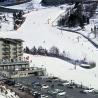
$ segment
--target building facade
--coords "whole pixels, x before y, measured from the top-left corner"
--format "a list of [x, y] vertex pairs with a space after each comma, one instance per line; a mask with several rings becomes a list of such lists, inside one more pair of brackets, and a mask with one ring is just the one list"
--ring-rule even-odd
[[14, 39], [4, 38], [0, 38], [0, 62], [8, 62], [21, 61], [23, 56], [23, 47], [22, 43], [23, 41], [19, 39]]
[[29, 68], [29, 62], [28, 61], [24, 61], [23, 58], [23, 40], [19, 39], [4, 38], [0, 38], [0, 71], [14, 71], [18, 69], [27, 68]]

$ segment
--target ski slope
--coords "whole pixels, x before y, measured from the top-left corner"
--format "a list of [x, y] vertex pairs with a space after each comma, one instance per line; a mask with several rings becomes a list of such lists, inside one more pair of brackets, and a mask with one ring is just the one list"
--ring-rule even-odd
[[[27, 47], [31, 48], [34, 46], [38, 47], [41, 46], [49, 50], [52, 46], [55, 46], [59, 48], [60, 52], [65, 51], [66, 55], [76, 60], [81, 60], [85, 58], [86, 56], [87, 61], [92, 61], [96, 62], [96, 67], [92, 69], [86, 70], [79, 67], [78, 66], [76, 70], [73, 70], [74, 67], [75, 66], [64, 61], [58, 59], [45, 57], [37, 56], [31, 56], [31, 60], [32, 60], [31, 66], [35, 64], [35, 66], [41, 65], [45, 65], [46, 68], [48, 73], [51, 74], [51, 73], [54, 75], [66, 80], [66, 79], [70, 80], [71, 79], [78, 83], [82, 83], [87, 86], [91, 86], [97, 89], [98, 89], [98, 59], [97, 61], [98, 55], [98, 49], [95, 48], [88, 40], [81, 36], [81, 35], [66, 31], [62, 31], [53, 26], [52, 27], [52, 23], [56, 18], [60, 14], [66, 10], [67, 9], [63, 9], [63, 10], [58, 7], [48, 7], [50, 8], [39, 9], [36, 11], [32, 11], [32, 12], [25, 15], [26, 19], [26, 20], [22, 26], [16, 31], [2, 32], [0, 32], [0, 37], [4, 37], [4, 38], [8, 37], [11, 38], [20, 38], [24, 40], [24, 47], [29, 46]], [[65, 4], [66, 8], [70, 6]]]
[[[26, 21], [24, 23], [17, 31], [1, 32], [0, 36], [3, 37], [20, 38], [24, 40], [24, 47], [27, 46], [29, 46], [31, 48], [35, 45], [37, 47], [42, 46], [47, 49], [49, 49], [53, 46], [55, 46], [59, 48], [60, 52], [65, 51], [67, 55], [71, 57], [72, 58], [76, 59], [80, 59], [80, 60], [87, 56], [89, 62], [90, 60], [95, 61], [95, 57], [94, 59], [93, 54], [96, 58], [96, 54], [97, 50], [93, 45], [88, 42], [89, 41], [81, 36], [81, 35], [66, 31], [62, 31], [58, 29], [57, 28], [52, 26], [52, 23], [55, 18], [61, 13], [64, 11], [57, 7], [50, 7], [52, 8], [41, 9], [37, 11], [33, 11], [30, 13], [25, 15], [26, 19]], [[78, 37], [80, 38], [78, 42]]]

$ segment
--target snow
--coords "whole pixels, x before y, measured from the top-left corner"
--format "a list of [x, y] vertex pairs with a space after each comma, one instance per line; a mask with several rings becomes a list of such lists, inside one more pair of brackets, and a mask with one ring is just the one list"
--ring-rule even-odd
[[[10, 13], [3, 13], [3, 11], [0, 15], [0, 19], [1, 17], [0, 22], [0, 29], [1, 33], [3, 31], [9, 31], [13, 30], [13, 15]], [[7, 19], [2, 18], [5, 17]]]
[[4, 95], [3, 97], [0, 93], [0, 98], [6, 98]]
[[[66, 31], [62, 31], [53, 26], [52, 27], [52, 22], [63, 12], [66, 10], [63, 10], [58, 7], [50, 7], [48, 8], [43, 9], [39, 9], [36, 11], [32, 11], [32, 12], [25, 15], [26, 19], [26, 20], [22, 26], [16, 31], [2, 32], [0, 33], [0, 37], [4, 37], [4, 38], [8, 37], [13, 38], [20, 38], [24, 40], [24, 48], [25, 46], [29, 46], [29, 48], [31, 48], [35, 45], [37, 47], [41, 46], [49, 50], [52, 46], [55, 46], [59, 48], [60, 52], [65, 51], [65, 52], [67, 56], [76, 60], [78, 59], [79, 60], [86, 58], [88, 62], [89, 61], [93, 61], [96, 62], [96, 67], [92, 69], [84, 69], [78, 66], [77, 67], [75, 71], [74, 69], [74, 65], [68, 63], [62, 60], [56, 58], [37, 56], [30, 56], [32, 61], [31, 65], [38, 66], [44, 65], [45, 66], [48, 73], [48, 74], [52, 74], [61, 78], [61, 79], [68, 80], [73, 80], [77, 83], [82, 84], [87, 86], [91, 86], [97, 89], [98, 89], [98, 59], [97, 61], [98, 55], [98, 49], [95, 48], [89, 41], [79, 34], [74, 34], [76, 33]], [[67, 8], [70, 6], [66, 5], [66, 9]], [[25, 56], [27, 55], [26, 53]]]
[[[8, 89], [4, 86], [0, 85], [1, 88], [3, 88], [3, 92], [0, 92], [0, 98], [19, 98], [19, 96], [14, 94], [16, 93], [14, 92], [13, 92], [9, 89]], [[4, 93], [7, 92], [7, 94]]]

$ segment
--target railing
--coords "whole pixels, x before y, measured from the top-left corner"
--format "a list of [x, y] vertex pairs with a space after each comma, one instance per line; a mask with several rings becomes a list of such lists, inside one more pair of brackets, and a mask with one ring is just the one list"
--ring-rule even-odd
[[29, 61], [15, 61], [17, 62], [13, 61], [15, 62], [0, 62], [0, 65], [14, 65], [14, 64], [18, 65], [19, 64], [24, 65], [29, 64]]
[[11, 49], [13, 50], [17, 50], [16, 46], [15, 48]]
[[8, 51], [6, 51], [2, 53], [2, 55], [6, 55], [9, 56], [10, 54], [10, 52]]
[[9, 46], [9, 43], [4, 43], [1, 45], [5, 46]]
[[19, 53], [18, 56], [22, 56], [23, 54], [24, 53]]

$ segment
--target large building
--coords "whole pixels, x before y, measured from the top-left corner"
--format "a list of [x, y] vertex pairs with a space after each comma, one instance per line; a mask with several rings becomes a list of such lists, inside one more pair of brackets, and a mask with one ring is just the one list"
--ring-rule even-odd
[[28, 61], [24, 59], [23, 58], [23, 40], [19, 39], [4, 38], [0, 38], [0, 74], [6, 77], [10, 78], [25, 77], [35, 75], [43, 75], [45, 74], [45, 70], [41, 68], [31, 68], [29, 65], [29, 61]]
[[17, 39], [4, 38], [0, 38], [0, 62], [8, 62], [21, 61], [23, 56], [23, 48], [22, 44], [23, 40]]
[[19, 39], [4, 38], [0, 38], [0, 72], [3, 73], [14, 71], [18, 69], [27, 68], [29, 68], [29, 62], [25, 61], [23, 61], [23, 40]]

